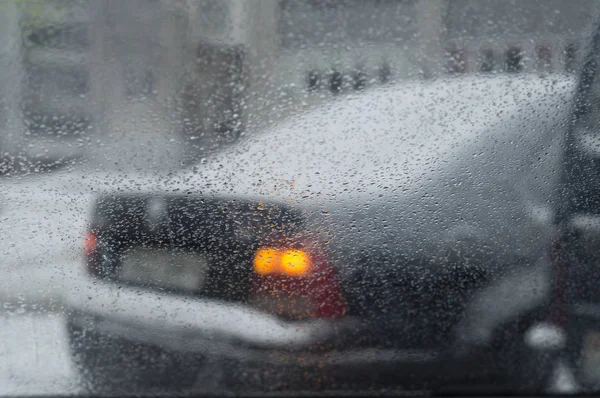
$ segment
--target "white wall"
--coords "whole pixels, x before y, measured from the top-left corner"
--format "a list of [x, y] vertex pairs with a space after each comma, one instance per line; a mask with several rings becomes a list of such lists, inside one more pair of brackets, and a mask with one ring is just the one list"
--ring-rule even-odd
[[19, 24], [19, 10], [14, 2], [1, 2], [0, 7], [0, 160], [5, 152], [15, 154], [21, 147], [24, 137], [22, 114], [20, 106], [23, 80], [21, 62], [22, 57], [21, 34]]

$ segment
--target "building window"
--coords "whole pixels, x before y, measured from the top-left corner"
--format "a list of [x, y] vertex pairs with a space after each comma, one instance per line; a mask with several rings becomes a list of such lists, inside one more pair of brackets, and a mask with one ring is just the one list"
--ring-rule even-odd
[[545, 45], [540, 45], [536, 47], [536, 58], [537, 56], [536, 65], [536, 69], [540, 72], [550, 72], [552, 69], [552, 50], [550, 45], [544, 44]]
[[51, 66], [35, 65], [30, 63], [25, 65], [25, 70], [29, 79], [29, 88], [39, 95], [53, 96], [58, 95], [83, 95], [88, 93], [90, 88], [89, 73], [86, 69], [70, 66]]
[[334, 94], [338, 94], [342, 91], [343, 81], [344, 79], [342, 73], [334, 69], [330, 77], [329, 85], [330, 91]]
[[447, 52], [448, 59], [447, 60], [447, 66], [446, 68], [448, 73], [454, 74], [463, 73], [467, 72], [467, 61], [466, 52], [463, 50], [451, 50]]
[[387, 61], [383, 61], [379, 67], [378, 70], [378, 76], [380, 83], [384, 84], [391, 80], [391, 68], [388, 62]]
[[571, 73], [575, 71], [577, 57], [578, 49], [578, 45], [575, 43], [570, 43], [565, 46], [564, 55], [565, 71]]
[[308, 72], [307, 80], [307, 84], [308, 90], [312, 92], [317, 90], [320, 88], [321, 84], [321, 76], [318, 70], [312, 70]]
[[522, 51], [520, 47], [511, 47], [505, 52], [506, 71], [510, 73], [517, 73], [523, 71], [523, 55]]
[[144, 97], [153, 93], [155, 83], [153, 70], [146, 68], [141, 68], [125, 67], [125, 93], [128, 98]]
[[86, 24], [70, 24], [54, 25], [48, 27], [32, 28], [28, 26], [24, 33], [25, 39], [24, 46], [31, 47], [40, 47], [61, 49], [80, 50], [88, 48], [90, 44], [89, 35], [88, 33], [89, 29]]
[[[410, 41], [418, 34], [419, 30], [417, 1], [413, 0], [392, 1], [372, 0], [354, 1], [342, 0], [311, 0], [307, 1], [287, 0], [279, 0], [278, 35], [282, 49], [294, 51], [298, 49], [315, 48], [335, 48], [342, 43], [351, 47], [369, 44], [394, 43]], [[222, 0], [216, 1], [226, 3]]]
[[353, 72], [353, 88], [358, 91], [362, 90], [366, 87], [367, 79], [365, 72], [361, 69], [359, 68]]
[[479, 71], [484, 73], [488, 73], [493, 72], [495, 68], [494, 51], [490, 49], [486, 49], [481, 51], [480, 58]]

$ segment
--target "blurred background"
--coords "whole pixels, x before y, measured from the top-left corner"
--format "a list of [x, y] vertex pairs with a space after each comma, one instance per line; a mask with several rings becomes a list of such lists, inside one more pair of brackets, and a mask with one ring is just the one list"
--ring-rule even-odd
[[121, 150], [134, 155], [122, 167], [178, 169], [196, 161], [208, 153], [236, 140], [240, 135], [256, 131], [337, 96], [404, 79], [432, 79], [442, 75], [513, 73], [569, 73], [576, 69], [582, 50], [582, 38], [598, 3], [591, 0], [580, 0], [575, 7], [564, 1], [425, 0], [388, 1], [384, 0], [350, 1], [234, 0], [181, 0], [166, 2], [149, 0], [111, 1], [22, 0], [1, 2], [0, 9], [0, 102], [0, 148], [2, 173], [47, 169], [89, 160], [106, 163], [106, 154]]

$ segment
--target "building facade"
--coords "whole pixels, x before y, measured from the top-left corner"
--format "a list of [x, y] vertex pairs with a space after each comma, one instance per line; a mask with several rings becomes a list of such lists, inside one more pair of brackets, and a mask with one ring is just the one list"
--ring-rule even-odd
[[505, 73], [571, 73], [580, 61], [583, 43], [598, 7], [594, 0], [577, 0], [577, 5], [559, 0], [496, 1], [492, 0], [241, 0], [176, 0], [168, 2], [154, 0], [32, 1], [10, 3], [1, 17], [0, 34], [4, 36], [1, 61], [7, 77], [0, 85], [5, 125], [1, 152], [50, 162], [94, 156], [101, 149], [117, 158], [120, 150], [127, 155], [132, 148], [143, 148], [133, 162], [138, 167], [180, 168], [237, 139], [241, 133], [260, 130], [309, 108], [344, 95], [403, 80], [429, 79], [447, 75]]

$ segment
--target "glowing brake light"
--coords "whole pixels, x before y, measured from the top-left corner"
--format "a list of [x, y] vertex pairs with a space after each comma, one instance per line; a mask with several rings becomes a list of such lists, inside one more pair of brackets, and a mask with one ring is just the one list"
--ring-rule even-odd
[[294, 277], [303, 277], [311, 273], [312, 269], [310, 256], [305, 251], [298, 249], [288, 249], [282, 250], [274, 248], [261, 248], [256, 253], [254, 259], [254, 271], [260, 275], [279, 274]]
[[83, 248], [85, 255], [89, 255], [93, 253], [95, 250], [97, 246], [97, 240], [96, 235], [92, 232], [87, 232], [84, 238], [83, 244]]
[[306, 252], [299, 250], [286, 250], [281, 254], [280, 263], [282, 273], [286, 275], [299, 277], [310, 273], [311, 268], [311, 264], [310, 259]]
[[294, 247], [266, 246], [258, 249], [254, 255], [250, 289], [248, 299], [251, 304], [263, 311], [289, 319], [299, 319], [333, 317], [345, 316], [347, 309], [347, 304], [345, 299], [334, 268], [329, 265], [326, 245], [320, 245], [319, 242], [299, 237], [297, 241], [301, 242], [303, 248]]
[[277, 249], [267, 248], [261, 248], [256, 252], [254, 260], [254, 270], [257, 274], [261, 275], [265, 275], [275, 273], [280, 269], [280, 253]]

